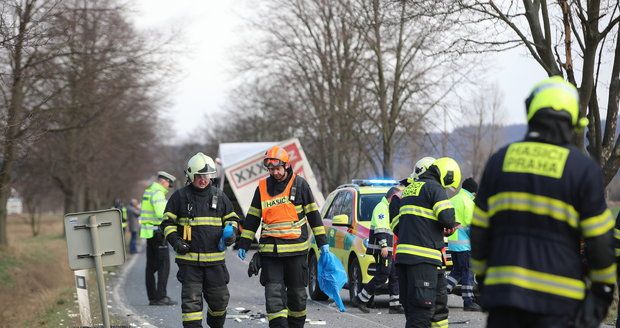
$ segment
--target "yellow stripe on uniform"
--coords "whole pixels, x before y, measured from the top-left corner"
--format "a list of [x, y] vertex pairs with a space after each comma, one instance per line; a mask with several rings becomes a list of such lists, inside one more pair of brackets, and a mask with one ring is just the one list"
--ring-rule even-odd
[[614, 238], [620, 240], [620, 229], [614, 228]]
[[587, 218], [582, 220], [580, 225], [584, 237], [589, 238], [598, 236], [602, 235], [606, 233], [614, 227], [615, 223], [611, 213], [608, 209], [599, 215]]
[[241, 238], [245, 238], [248, 239], [253, 240], [255, 236], [255, 232], [247, 229], [244, 229], [241, 234]]
[[267, 313], [266, 315], [268, 319], [268, 321], [270, 321], [277, 318], [282, 317], [286, 318], [288, 313], [288, 311], [287, 309], [283, 309], [283, 310], [273, 313]]
[[489, 217], [487, 213], [478, 207], [476, 206], [474, 209], [471, 225], [483, 228], [488, 228], [489, 226]]
[[477, 275], [484, 275], [487, 268], [487, 264], [486, 260], [479, 260], [472, 258], [470, 260], [471, 267], [471, 271], [475, 273]]
[[402, 205], [399, 211], [399, 215], [414, 215], [430, 219], [436, 221], [437, 219], [433, 211], [429, 209], [420, 206], [410, 205]]
[[[277, 244], [277, 253], [288, 253], [299, 252], [307, 250], [309, 247], [308, 241], [302, 243], [288, 244]], [[259, 244], [259, 252], [273, 253], [276, 248], [274, 244]]]
[[615, 263], [606, 268], [600, 269], [591, 269], [589, 273], [590, 278], [593, 282], [597, 282], [609, 284], [614, 284], [616, 281], [616, 265]]
[[443, 201], [436, 202], [433, 206], [433, 212], [435, 217], [438, 217], [439, 215], [442, 211], [447, 209], [454, 208], [452, 204], [449, 200], [441, 200]]
[[440, 261], [442, 260], [442, 256], [439, 250], [419, 246], [408, 244], [397, 244], [396, 254], [406, 254], [423, 257], [432, 259]]
[[559, 221], [564, 222], [573, 228], [577, 228], [579, 215], [573, 206], [560, 200], [549, 197], [522, 192], [502, 192], [488, 198], [488, 216], [491, 217], [502, 211], [516, 211], [527, 212], [543, 216], [547, 216]]
[[183, 322], [190, 321], [195, 321], [200, 320], [201, 322], [203, 318], [202, 315], [202, 311], [200, 311], [196, 312], [182, 313], [182, 320]]
[[297, 318], [302, 317], [307, 315], [307, 310], [297, 311], [293, 311], [289, 309], [288, 310], [288, 315], [289, 317], [293, 317]]
[[175, 255], [177, 259], [181, 259], [190, 261], [207, 262], [213, 262], [222, 261], [224, 260], [225, 252], [202, 253], [191, 252], [183, 255], [179, 254]]
[[167, 237], [170, 233], [178, 231], [177, 230], [177, 226], [167, 226], [166, 228], [165, 226], [164, 232], [164, 236]]
[[207, 311], [210, 316], [224, 316], [226, 313], [227, 312], [226, 309], [219, 311], [214, 311], [209, 307], [208, 306]]
[[446, 319], [439, 321], [435, 322], [431, 322], [431, 328], [445, 328], [449, 327], [449, 323], [448, 319]]
[[224, 220], [226, 220], [230, 218], [238, 218], [238, 215], [234, 212], [230, 212], [230, 213], [224, 216], [223, 219]]
[[484, 282], [484, 286], [503, 285], [514, 285], [526, 289], [548, 294], [555, 295], [578, 300], [583, 300], [585, 293], [585, 284], [582, 280], [532, 270], [516, 266], [500, 266], [498, 267], [492, 267], [488, 268]]
[[304, 208], [305, 213], [309, 213], [314, 211], [318, 211], [319, 209], [318, 205], [317, 204], [313, 202], [313, 203], [306, 205]]
[[324, 226], [320, 226], [312, 228], [313, 233], [315, 236], [320, 235], [324, 235], [326, 233], [325, 230]]
[[251, 206], [248, 210], [248, 213], [246, 214], [261, 218], [261, 210]]
[[164, 212], [164, 216], [165, 216], [174, 220], [177, 218], [177, 214], [176, 216], [175, 214], [170, 212], [166, 212], [165, 214]]

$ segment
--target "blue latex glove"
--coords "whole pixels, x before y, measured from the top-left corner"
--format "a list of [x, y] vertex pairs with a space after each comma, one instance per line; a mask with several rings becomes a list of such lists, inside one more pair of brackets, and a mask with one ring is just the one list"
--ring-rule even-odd
[[246, 256], [246, 252], [248, 252], [244, 249], [240, 248], [238, 250], [237, 256], [238, 254], [238, 256], [241, 260], [245, 260]]
[[329, 246], [330, 245], [326, 244], [320, 247], [321, 253], [322, 254], [329, 253]]
[[223, 252], [226, 248], [226, 241], [232, 237], [234, 233], [234, 228], [232, 225], [232, 223], [228, 223], [223, 230], [223, 231], [222, 235], [218, 244], [218, 250]]

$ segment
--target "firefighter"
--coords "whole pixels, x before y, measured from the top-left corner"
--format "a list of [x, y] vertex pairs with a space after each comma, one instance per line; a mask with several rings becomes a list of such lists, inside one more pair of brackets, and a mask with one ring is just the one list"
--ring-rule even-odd
[[443, 264], [441, 250], [444, 246], [444, 236], [453, 233], [457, 226], [453, 207], [449, 200], [445, 189], [458, 187], [461, 179], [461, 173], [458, 165], [452, 158], [445, 157], [435, 160], [429, 168], [403, 190], [399, 214], [392, 222], [391, 228], [398, 237], [395, 260], [399, 278], [401, 299], [405, 310], [406, 320], [406, 327], [448, 327], [448, 319], [447, 296], [445, 275], [441, 268]]
[[320, 215], [309, 185], [303, 178], [294, 173], [289, 163], [289, 155], [282, 147], [274, 146], [265, 153], [263, 164], [269, 171], [269, 176], [260, 180], [244, 223], [239, 245], [238, 255], [243, 261], [259, 226], [262, 228], [259, 244], [262, 268], [259, 281], [265, 287], [266, 309], [269, 327], [303, 327], [305, 322], [308, 274], [307, 255], [309, 247], [309, 227], [311, 228], [318, 246], [323, 254], [329, 252], [329, 247]]
[[399, 300], [399, 286], [396, 271], [393, 267], [392, 253], [393, 241], [393, 234], [390, 228], [389, 215], [389, 205], [393, 199], [398, 199], [401, 191], [398, 187], [392, 187], [375, 207], [372, 213], [368, 244], [366, 253], [375, 257], [376, 268], [375, 275], [357, 295], [356, 304], [359, 309], [366, 314], [370, 312], [367, 306], [376, 289], [387, 283], [389, 295], [389, 313], [404, 313], [404, 310]]
[[[399, 181], [400, 186], [398, 187], [402, 190], [412, 182], [417, 180], [418, 176], [425, 172], [436, 159], [432, 157], [427, 156], [417, 161], [412, 172], [410, 176], [406, 178]], [[400, 207], [400, 197], [393, 197], [389, 205], [390, 223], [398, 215]]]
[[463, 299], [463, 307], [464, 311], [481, 311], [480, 306], [474, 301], [474, 276], [470, 269], [471, 246], [470, 243], [470, 226], [473, 214], [474, 206], [474, 198], [477, 191], [478, 185], [474, 179], [470, 177], [464, 180], [460, 191], [450, 199], [451, 202], [455, 209], [455, 217], [460, 226], [448, 239], [448, 248], [451, 252], [453, 264], [452, 269], [447, 277], [448, 286], [447, 287], [448, 293], [451, 293], [456, 285], [461, 281], [461, 295]]
[[159, 228], [163, 218], [166, 204], [166, 195], [169, 189], [173, 186], [176, 179], [173, 175], [160, 170], [157, 174], [157, 181], [153, 182], [145, 191], [142, 198], [140, 218], [140, 237], [147, 239], [145, 280], [149, 305], [175, 305], [176, 303], [167, 296], [167, 285], [170, 267], [170, 263], [169, 250], [164, 237], [163, 233]]
[[202, 327], [203, 313], [203, 296], [207, 304], [207, 323], [209, 327], [224, 327], [226, 311], [230, 295], [227, 286], [230, 277], [225, 264], [225, 250], [217, 249], [225, 225], [231, 225], [235, 232], [232, 236], [225, 240], [225, 245], [230, 246], [235, 239], [239, 219], [226, 195], [212, 183], [211, 179], [215, 177], [216, 167], [212, 158], [200, 152], [189, 159], [185, 171], [188, 181], [187, 185], [173, 193], [166, 206], [165, 219], [162, 224], [166, 238], [176, 252], [175, 261], [179, 268], [177, 278], [181, 284], [182, 314], [183, 327]]
[[[570, 144], [574, 130], [585, 127], [588, 120], [579, 118], [578, 89], [558, 76], [542, 80], [535, 86], [525, 103], [528, 123], [528, 130], [524, 140], [507, 145], [491, 156], [486, 165], [475, 202], [474, 216], [471, 224], [472, 266], [480, 287], [482, 308], [489, 311], [488, 327], [565, 327], [574, 323], [577, 327], [596, 327], [603, 319], [612, 300], [616, 273], [613, 244], [613, 232], [614, 222], [605, 202], [602, 172], [597, 163]], [[584, 253], [580, 255], [582, 241]]]

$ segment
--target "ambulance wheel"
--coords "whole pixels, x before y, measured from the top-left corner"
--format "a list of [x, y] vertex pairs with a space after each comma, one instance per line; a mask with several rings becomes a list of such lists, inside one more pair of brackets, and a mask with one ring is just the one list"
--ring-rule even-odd
[[310, 252], [308, 259], [308, 292], [312, 300], [320, 301], [324, 301], [328, 299], [328, 296], [324, 293], [322, 291], [319, 286], [318, 281], [318, 268], [317, 261], [316, 257], [313, 252]]
[[357, 294], [362, 291], [363, 285], [362, 278], [362, 274], [359, 263], [357, 258], [353, 258], [353, 259], [349, 265], [348, 276], [348, 286], [350, 299], [353, 305], [357, 305]]

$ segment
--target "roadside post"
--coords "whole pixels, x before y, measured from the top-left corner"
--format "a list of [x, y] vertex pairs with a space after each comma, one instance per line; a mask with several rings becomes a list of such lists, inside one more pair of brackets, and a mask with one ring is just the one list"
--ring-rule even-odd
[[[110, 328], [110, 323], [108, 311], [105, 284], [102, 267], [122, 265], [125, 261], [124, 238], [122, 227], [121, 211], [117, 209], [104, 210], [66, 214], [64, 220], [67, 243], [69, 265], [72, 270], [82, 270], [95, 268], [97, 280], [103, 324], [105, 328]], [[76, 286], [79, 290], [81, 285], [85, 289], [86, 284], [76, 280]], [[80, 305], [80, 313], [89, 311], [89, 309], [82, 310]]]

